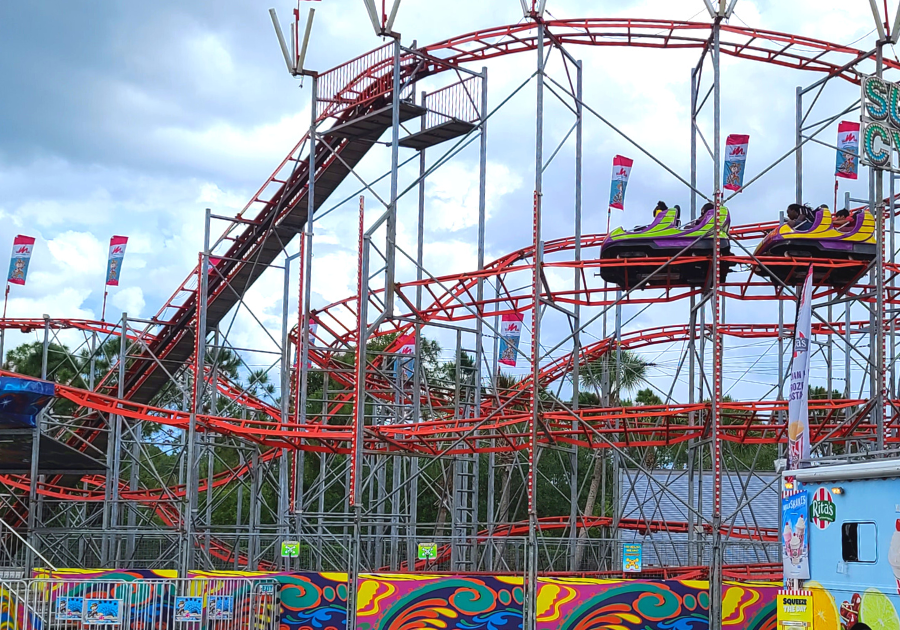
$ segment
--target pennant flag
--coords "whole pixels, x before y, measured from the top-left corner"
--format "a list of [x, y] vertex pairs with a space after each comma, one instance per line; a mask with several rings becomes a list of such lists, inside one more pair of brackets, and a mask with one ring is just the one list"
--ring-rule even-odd
[[808, 418], [808, 391], [811, 321], [811, 308], [813, 269], [811, 265], [803, 287], [798, 308], [793, 348], [793, 354], [790, 371], [791, 375], [788, 424], [789, 450], [788, 459], [790, 469], [797, 469], [800, 460], [808, 460], [810, 456], [810, 432]]
[[609, 207], [624, 210], [624, 199], [628, 181], [633, 164], [633, 160], [622, 156], [616, 155], [613, 160], [613, 164]]
[[399, 346], [397, 353], [407, 356], [398, 360], [398, 366], [404, 379], [408, 380], [412, 377], [414, 368], [414, 357], [416, 349], [416, 340], [414, 335], [406, 335], [398, 338], [397, 342]]
[[108, 263], [106, 281], [106, 286], [118, 286], [122, 263], [124, 258], [128, 238], [121, 236], [113, 236], [110, 241]]
[[842, 121], [839, 125], [838, 131], [836, 167], [835, 176], [848, 179], [858, 179], [858, 162], [860, 127], [860, 123], [854, 122]]
[[218, 265], [222, 259], [217, 257], [210, 256], [208, 260], [208, 270], [207, 274], [211, 276], [216, 274], [216, 269]]
[[517, 362], [518, 350], [519, 343], [523, 326], [523, 315], [518, 313], [506, 314], [502, 316], [500, 330], [499, 363], [505, 365], [515, 367]]
[[737, 191], [742, 190], [749, 139], [749, 135], [739, 135], [733, 134], [728, 136], [726, 143], [724, 170], [724, 188], [728, 190]]
[[14, 239], [8, 276], [8, 282], [14, 284], [25, 286], [27, 272], [35, 240], [33, 237], [18, 235]]

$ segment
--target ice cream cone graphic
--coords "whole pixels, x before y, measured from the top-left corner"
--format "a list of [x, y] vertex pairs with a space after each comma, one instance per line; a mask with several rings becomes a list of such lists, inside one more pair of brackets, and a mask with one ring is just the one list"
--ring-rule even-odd
[[900, 595], [900, 519], [895, 520], [895, 530], [892, 535], [891, 541], [888, 554], [888, 562], [892, 569], [897, 585], [898, 595]]
[[803, 423], [798, 420], [793, 422], [789, 423], [788, 427], [789, 447], [790, 456], [791, 460], [795, 462], [800, 460], [802, 456], [802, 438], [804, 431]]
[[786, 522], [784, 527], [782, 536], [784, 545], [786, 550], [790, 542], [793, 533], [790, 522]]

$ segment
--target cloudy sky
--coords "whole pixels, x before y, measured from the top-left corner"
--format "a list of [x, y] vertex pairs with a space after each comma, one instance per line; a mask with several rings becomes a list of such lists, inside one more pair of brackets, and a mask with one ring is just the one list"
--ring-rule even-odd
[[[12, 288], [9, 315], [99, 318], [108, 239], [113, 233], [130, 236], [121, 287], [111, 292], [108, 317], [153, 315], [194, 265], [202, 242], [204, 207], [223, 215], [238, 212], [306, 130], [309, 118], [309, 91], [286, 73], [264, 3], [236, 0], [138, 3], [104, 0], [89, 3], [51, 2], [0, 2], [0, 75], [5, 79], [0, 108], [0, 250], [20, 232], [37, 238], [27, 286]], [[698, 53], [576, 48], [571, 52], [585, 61], [585, 101], [687, 178], [689, 161], [689, 76]], [[492, 118], [489, 134], [487, 260], [530, 243], [530, 199], [533, 186], [534, 90], [530, 85]], [[723, 133], [751, 134], [749, 174], [757, 173], [792, 147], [795, 88], [819, 77], [741, 60], [723, 61]], [[687, 207], [687, 190], [592, 117], [585, 124], [585, 233], [605, 231], [610, 160], [617, 152], [636, 158], [625, 213], [612, 216], [613, 225], [641, 223], [658, 198]], [[474, 268], [478, 156], [473, 146], [437, 173], [427, 187], [427, 266], [435, 274]], [[739, 0], [732, 24], [791, 32], [865, 49], [874, 46], [873, 21], [866, 0]], [[517, 0], [437, 2], [430, 0], [403, 0], [395, 27], [406, 42], [424, 44], [481, 28], [516, 22], [521, 18]], [[314, 304], [319, 307], [354, 292], [356, 268], [355, 202], [337, 208], [316, 227]], [[361, 0], [324, 0], [314, 3], [317, 13], [307, 65], [321, 72], [381, 44], [369, 25]], [[607, 16], [708, 20], [701, 0], [549, 0], [547, 7], [552, 17]], [[773, 220], [793, 196], [793, 159], [784, 162], [731, 205], [734, 224]], [[547, 171], [545, 236], [552, 239], [572, 233], [572, 146], [570, 142]], [[490, 106], [496, 106], [534, 71], [534, 55], [521, 55], [489, 63]], [[808, 145], [804, 177], [807, 200], [815, 204], [832, 200], [833, 150]], [[280, 280], [274, 275], [256, 286], [250, 296], [265, 322], [278, 323]], [[813, 118], [828, 117], [857, 98], [859, 88], [842, 82], [826, 89]], [[547, 105], [547, 153], [558, 144], [572, 123], [561, 105]], [[399, 244], [414, 252], [415, 199], [401, 202]], [[773, 321], [777, 311], [736, 303], [728, 313], [729, 322]], [[672, 323], [672, 311], [660, 307], [636, 315], [631, 328]], [[388, 153], [373, 153], [359, 169], [370, 176], [383, 173]], [[261, 333], [239, 327], [235, 342], [259, 343]], [[285, 24], [294, 3], [271, 0]], [[866, 190], [863, 180], [844, 189], [860, 197]], [[403, 170], [403, 182], [411, 182], [416, 168]], [[828, 129], [822, 139], [833, 144], [835, 129]], [[399, 274], [409, 278], [412, 267], [403, 265]], [[711, 171], [700, 179], [710, 189]]]

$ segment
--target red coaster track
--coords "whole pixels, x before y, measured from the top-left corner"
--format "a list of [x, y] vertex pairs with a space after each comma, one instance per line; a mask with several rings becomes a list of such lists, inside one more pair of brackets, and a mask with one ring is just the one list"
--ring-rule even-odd
[[[306, 223], [309, 173], [308, 138], [303, 137], [238, 215], [245, 222], [223, 234], [217, 242], [230, 244], [210, 275], [207, 326], [212, 331]], [[59, 395], [78, 404], [85, 413], [68, 443], [78, 448], [106, 439], [95, 411], [185, 429], [190, 414], [150, 405], [171, 374], [190, 361], [194, 350], [199, 268], [193, 269], [139, 337], [146, 348], [144, 360], [134, 361], [126, 376], [124, 397], [117, 399], [104, 378], [95, 392], [59, 385]], [[319, 209], [372, 147], [372, 142], [328, 132], [368, 116], [377, 121], [374, 136], [388, 129], [390, 119], [376, 116], [392, 103], [393, 61], [390, 46], [384, 46], [319, 75], [321, 141], [316, 145], [314, 207]], [[542, 442], [595, 448], [670, 445], [709, 435], [707, 404], [625, 408], [593, 408], [544, 412]], [[422, 454], [515, 451], [527, 447], [529, 411], [512, 403], [533, 385], [527, 378], [514, 390], [484, 401], [479, 417], [365, 428], [366, 449], [375, 452], [402, 452]], [[486, 269], [398, 285], [399, 305], [412, 305], [416, 288], [423, 288], [426, 306], [417, 312], [400, 309], [399, 318], [384, 322], [377, 335], [408, 331], [402, 317], [416, 316], [423, 322], [456, 322], [532, 309], [532, 291], [510, 292], [503, 283], [511, 274], [531, 272], [534, 252], [525, 248], [490, 263]], [[221, 381], [216, 384], [221, 393], [271, 418], [250, 420], [202, 415], [197, 419], [199, 430], [237, 437], [265, 446], [264, 459], [278, 457], [284, 447], [320, 452], [347, 453], [354, 427], [332, 423], [332, 411], [303, 424], [280, 422], [279, 411]], [[734, 57], [859, 81], [856, 63], [867, 58], [861, 50], [796, 35], [723, 25], [721, 51]], [[691, 22], [592, 18], [548, 21], [549, 44], [704, 50], [711, 44], [711, 24]], [[403, 53], [400, 66], [404, 83], [509, 54], [534, 50], [538, 44], [534, 24], [524, 23], [482, 30]], [[724, 404], [719, 439], [740, 443], [772, 443], [785, 441], [784, 400]], [[311, 361], [349, 389], [353, 377], [335, 368], [335, 356], [353, 341], [358, 300], [353, 296], [313, 313], [323, 342], [311, 351]], [[558, 303], [598, 307], [615, 302], [615, 291], [589, 282], [601, 264], [596, 256], [578, 262], [561, 259], [574, 250], [573, 237], [546, 243], [547, 268], [580, 270], [583, 290], [546, 292], [545, 298]], [[810, 402], [815, 434], [851, 438], [872, 434], [865, 400], [823, 400]], [[90, 476], [82, 480], [51, 478], [37, 487], [40, 495], [60, 500], [101, 501], [105, 479]], [[132, 490], [122, 487], [121, 498], [154, 505], [162, 521], [176, 526], [181, 517], [167, 500], [184, 497], [185, 487]], [[750, 273], [744, 280], [723, 283], [725, 296], [743, 300], [780, 300], [793, 299]], [[668, 326], [627, 333], [622, 346], [633, 349], [687, 340], [693, 331], [686, 326]], [[625, 296], [626, 304], [665, 303], [700, 294], [697, 288], [676, 286]], [[739, 338], [775, 338], [779, 333], [777, 325], [729, 324], [720, 333]], [[104, 334], [119, 334], [115, 325], [83, 320], [49, 320], [51, 328], [72, 328]], [[572, 356], [563, 356], [540, 368], [541, 386], [557, 380], [571, 369]], [[762, 223], [732, 227], [731, 236], [736, 241], [756, 241], [776, 224]], [[478, 279], [498, 280], [506, 293], [503, 299], [475, 300]], [[607, 339], [584, 348], [583, 362], [599, 358], [613, 346]], [[43, 319], [9, 320], [1, 325], [26, 331], [42, 329]], [[226, 485], [247, 472], [245, 466], [217, 474], [213, 485]], [[858, 283], [845, 289], [847, 297], [868, 300], [873, 287]], [[815, 335], [849, 334], [842, 322], [816, 326]], [[7, 475], [2, 483], [28, 493], [28, 478]], [[815, 261], [821, 267], [856, 266], [862, 274], [865, 265], [850, 261]], [[809, 260], [772, 259], [762, 263], [807, 267]], [[730, 261], [751, 271], [759, 262], [736, 254]], [[583, 251], [599, 247], [603, 234], [583, 237]], [[446, 392], [433, 391], [434, 407], [447, 406]], [[778, 533], [755, 531], [745, 535], [763, 541]], [[896, 289], [884, 296], [888, 305], [899, 302]], [[820, 285], [817, 296], [836, 293], [836, 289]], [[885, 425], [900, 429], [897, 412]], [[540, 525], [551, 529], [560, 525], [550, 518]], [[665, 523], [658, 526], [675, 530], [685, 524]], [[900, 64], [886, 58], [887, 68], [900, 68]], [[900, 431], [893, 431], [889, 440], [900, 441]], [[658, 525], [634, 523], [637, 530]], [[335, 400], [333, 410], [348, 401]], [[853, 330], [868, 322], [852, 322]], [[224, 545], [216, 553], [231, 554]], [[630, 265], [624, 261], [603, 264]]]

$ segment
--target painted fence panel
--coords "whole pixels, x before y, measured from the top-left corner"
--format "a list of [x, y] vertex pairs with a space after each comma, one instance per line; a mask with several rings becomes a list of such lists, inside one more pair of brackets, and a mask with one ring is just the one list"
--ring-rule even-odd
[[[346, 573], [193, 572], [185, 579], [136, 576], [121, 580], [124, 572], [67, 573], [65, 579], [40, 579], [0, 583], [0, 627], [4, 630], [43, 630], [48, 628], [196, 630], [347, 630], [348, 577]], [[520, 630], [523, 618], [524, 586], [522, 576], [458, 575], [362, 573], [359, 577], [356, 630], [404, 630], [427, 627], [436, 630]], [[625, 580], [577, 578], [539, 578], [536, 630], [587, 630], [606, 627], [621, 630], [703, 630], [709, 626], [707, 581]], [[728, 583], [723, 592], [723, 626], [728, 630], [775, 630], [775, 596], [779, 585]], [[85, 611], [92, 603], [103, 618], [85, 619]], [[113, 613], [113, 600], [122, 601], [118, 619]], [[120, 579], [104, 579], [115, 574]]]

